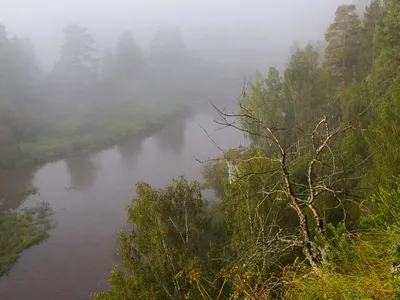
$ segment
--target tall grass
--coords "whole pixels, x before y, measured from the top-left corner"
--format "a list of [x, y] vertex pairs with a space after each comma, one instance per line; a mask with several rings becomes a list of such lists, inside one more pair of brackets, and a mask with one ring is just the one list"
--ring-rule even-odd
[[[393, 274], [391, 268], [394, 263], [398, 263], [399, 255], [400, 235], [398, 232], [391, 230], [384, 231], [380, 230], [366, 233], [350, 237], [351, 241], [351, 247], [346, 247], [347, 251], [335, 256], [335, 260], [326, 264], [317, 272], [299, 272], [286, 275], [290, 285], [286, 295], [288, 299], [330, 299], [334, 300], [351, 299], [400, 299], [400, 274]], [[339, 259], [341, 255], [344, 259]]]

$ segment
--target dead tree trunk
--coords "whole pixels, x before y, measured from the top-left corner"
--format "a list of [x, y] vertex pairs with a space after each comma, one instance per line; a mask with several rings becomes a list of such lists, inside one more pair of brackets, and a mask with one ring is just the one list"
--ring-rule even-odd
[[[240, 113], [227, 113], [216, 108], [222, 120], [219, 124], [226, 126], [232, 127], [252, 135], [250, 131], [237, 125], [239, 118], [243, 123], [252, 124], [258, 124], [262, 129], [262, 137], [268, 140], [277, 146], [279, 153], [279, 160], [283, 183], [283, 193], [289, 201], [291, 208], [293, 208], [297, 215], [299, 220], [299, 244], [302, 248], [305, 256], [312, 268], [317, 269], [325, 259], [326, 250], [324, 245], [319, 245], [315, 242], [315, 238], [311, 234], [311, 226], [307, 216], [307, 209], [312, 214], [316, 228], [317, 235], [325, 236], [325, 227], [321, 213], [317, 208], [316, 203], [322, 199], [321, 194], [326, 192], [334, 194], [336, 199], [340, 191], [326, 183], [326, 180], [318, 180], [318, 174], [316, 174], [316, 164], [323, 164], [321, 156], [323, 152], [329, 149], [333, 138], [339, 133], [351, 128], [351, 125], [330, 131], [326, 117], [322, 118], [317, 124], [311, 134], [311, 139], [312, 147], [310, 147], [311, 157], [307, 165], [306, 173], [307, 181], [306, 196], [302, 193], [297, 193], [294, 187], [295, 182], [290, 173], [288, 165], [288, 150], [280, 140], [277, 133], [285, 129], [271, 127], [266, 124], [256, 116], [250, 108], [245, 107], [241, 101], [239, 101]], [[336, 173], [334, 165], [333, 167], [332, 174]], [[236, 119], [230, 122], [231, 117]], [[298, 144], [294, 144], [295, 149]]]

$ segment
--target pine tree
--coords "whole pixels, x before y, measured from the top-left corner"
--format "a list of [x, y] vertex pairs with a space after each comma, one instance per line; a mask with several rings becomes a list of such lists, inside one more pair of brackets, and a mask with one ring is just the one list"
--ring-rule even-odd
[[344, 86], [358, 78], [357, 64], [360, 51], [359, 46], [360, 21], [357, 14], [355, 5], [342, 5], [337, 8], [334, 22], [329, 27], [325, 37], [326, 38], [327, 46], [325, 53], [325, 65], [331, 70], [333, 75], [337, 82], [338, 86]]
[[61, 48], [60, 55], [60, 59], [55, 66], [54, 71], [60, 81], [70, 89], [72, 89], [95, 81], [97, 77], [98, 67], [98, 63], [95, 55], [96, 51], [94, 47], [95, 42], [92, 36], [87, 31], [87, 29], [77, 25], [70, 25], [64, 28], [64, 42]]
[[379, 35], [383, 27], [383, 15], [382, 8], [380, 0], [373, 0], [370, 5], [366, 7], [363, 21], [360, 34], [361, 44], [361, 50], [362, 48], [359, 64], [359, 66], [362, 70], [362, 78], [364, 78], [371, 73], [374, 64], [380, 53], [379, 42]]
[[139, 75], [143, 69], [144, 65], [144, 57], [139, 47], [130, 32], [124, 32], [120, 37], [117, 43], [115, 54], [115, 68], [116, 76], [123, 79], [130, 80]]
[[375, 70], [373, 79], [374, 91], [375, 96], [378, 97], [387, 93], [392, 85], [394, 80], [398, 75], [399, 71], [400, 51], [400, 3], [395, 0], [386, 0], [383, 4], [383, 10], [382, 14], [383, 18], [383, 25], [378, 32], [374, 42], [379, 44], [376, 46], [379, 47], [379, 55], [374, 68]]
[[400, 143], [400, 128], [399, 124], [400, 106], [400, 6], [400, 2], [396, 0], [385, 0], [383, 6], [384, 13], [383, 26], [379, 33], [381, 36], [380, 40], [382, 47], [379, 57], [376, 61], [373, 74], [371, 80], [371, 93], [374, 106], [374, 110], [377, 114], [376, 118], [369, 127], [367, 137], [369, 144], [370, 152], [374, 154], [374, 167], [372, 171], [372, 177], [378, 179], [382, 182], [390, 182], [393, 176], [400, 176], [400, 152], [396, 146]]

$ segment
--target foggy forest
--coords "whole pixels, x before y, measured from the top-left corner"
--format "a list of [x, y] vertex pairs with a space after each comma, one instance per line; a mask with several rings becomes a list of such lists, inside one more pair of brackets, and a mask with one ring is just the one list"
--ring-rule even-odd
[[150, 0], [146, 1], [110, 0], [93, 1], [3, 0], [0, 6], [0, 300], [93, 299], [97, 300], [148, 299], [400, 299], [400, 151], [397, 147], [400, 142], [400, 2], [396, 0], [226, 0], [216, 1]]

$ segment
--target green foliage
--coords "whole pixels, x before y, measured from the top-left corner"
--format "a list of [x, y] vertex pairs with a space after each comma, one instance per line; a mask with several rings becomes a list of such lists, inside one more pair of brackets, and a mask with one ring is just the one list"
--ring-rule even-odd
[[[291, 55], [282, 77], [275, 68], [271, 68], [265, 80], [259, 72], [249, 91], [244, 91], [239, 114], [243, 129], [252, 143], [249, 149], [229, 149], [222, 158], [207, 165], [203, 172], [205, 187], [214, 189], [221, 201], [208, 203], [188, 192], [201, 188], [196, 184], [192, 185], [181, 179], [162, 190], [155, 190], [143, 183], [138, 184], [138, 196], [128, 211], [133, 228], [129, 233], [119, 233], [119, 241], [123, 256], [123, 270], [115, 269], [110, 278], [113, 290], [97, 295], [98, 299], [160, 299], [164, 298], [215, 299], [398, 299], [400, 295], [400, 233], [400, 179], [399, 123], [400, 107], [400, 2], [395, 0], [373, 0], [367, 8], [361, 23], [354, 5], [342, 5], [337, 8], [335, 19], [326, 32], [326, 49], [309, 45], [302, 49], [296, 41], [291, 48]], [[189, 207], [193, 214], [187, 231], [182, 224], [184, 200], [195, 197], [199, 204]], [[180, 232], [188, 232], [197, 239], [187, 243]], [[325, 53], [323, 64], [319, 55]], [[169, 217], [177, 222], [169, 223]]]
[[351, 234], [339, 235], [335, 234], [335, 240], [333, 244], [331, 257], [332, 259], [329, 264], [320, 269], [318, 273], [310, 273], [306, 268], [302, 271], [293, 272], [286, 274], [287, 279], [291, 281], [289, 288], [286, 293], [286, 298], [291, 299], [398, 299], [400, 290], [400, 279], [395, 275], [391, 274], [391, 266], [398, 258], [397, 248], [399, 244], [400, 238], [399, 234], [391, 231], [375, 231], [358, 235], [349, 235]]
[[[282, 79], [276, 68], [270, 68], [267, 78], [265, 80], [259, 72], [256, 76], [256, 81], [254, 84], [250, 84], [251, 91], [251, 95], [244, 94], [243, 104], [250, 108], [254, 108], [255, 117], [272, 127], [278, 128], [283, 126], [283, 115], [284, 109], [282, 101]], [[263, 131], [263, 130], [260, 124], [256, 123], [252, 123], [248, 124], [244, 123], [243, 125], [246, 130], [252, 133], [246, 136], [254, 143], [267, 149], [269, 145], [260, 145], [260, 143], [265, 143], [265, 139], [259, 138]], [[271, 150], [276, 151], [276, 148]]]
[[373, 153], [374, 157], [374, 161], [373, 176], [381, 181], [386, 181], [391, 180], [392, 177], [400, 175], [400, 151], [395, 145], [399, 143], [400, 139], [400, 129], [398, 119], [400, 111], [400, 77], [397, 78], [387, 92], [386, 96], [380, 99], [379, 105], [377, 109], [377, 117], [373, 120], [369, 126], [369, 130], [366, 134], [370, 153]]
[[223, 197], [225, 193], [224, 184], [228, 177], [228, 168], [225, 159], [221, 159], [216, 161], [211, 161], [206, 164], [202, 170], [202, 175], [204, 179], [203, 187], [208, 189], [212, 189], [220, 200]]
[[360, 50], [359, 46], [360, 40], [359, 36], [361, 23], [356, 12], [356, 5], [342, 5], [337, 8], [334, 22], [329, 27], [326, 36], [327, 47], [325, 53], [325, 65], [331, 70], [338, 85], [344, 86], [354, 80], [358, 79], [358, 71], [357, 66]]
[[50, 207], [45, 202], [32, 209], [24, 209], [20, 212], [0, 212], [0, 276], [8, 273], [14, 263], [16, 263], [20, 254], [23, 250], [41, 242], [48, 237], [48, 231], [51, 227], [50, 219], [51, 211]]
[[[267, 228], [278, 222], [281, 224], [293, 224], [294, 220], [291, 214], [286, 212], [287, 203], [287, 199], [274, 192], [274, 186], [282, 176], [277, 171], [279, 168], [279, 163], [273, 161], [260, 151], [249, 159], [237, 160], [238, 168], [236, 175], [236, 180], [229, 184], [225, 184], [225, 196], [223, 200], [225, 215], [225, 219], [226, 235], [229, 239], [233, 251], [241, 251], [241, 257], [247, 248], [251, 250], [258, 246], [255, 238], [259, 235], [261, 228]], [[273, 232], [265, 232], [266, 236], [260, 236], [260, 242], [267, 239], [275, 233]], [[286, 218], [278, 221], [285, 214]]]
[[400, 5], [397, 1], [387, 0], [383, 2], [382, 11], [379, 18], [383, 18], [383, 23], [378, 26], [375, 32], [374, 41], [379, 50], [379, 55], [376, 60], [374, 67], [374, 72], [372, 77], [374, 86], [373, 90], [375, 96], [384, 96], [390, 93], [390, 89], [394, 82], [396, 77], [398, 77], [398, 63], [400, 55], [399, 36], [400, 27], [399, 23]]
[[107, 113], [103, 112], [94, 113], [90, 107], [80, 112], [80, 115], [72, 115], [62, 122], [51, 121], [48, 125], [54, 132], [44, 133], [34, 141], [21, 141], [17, 143], [11, 143], [0, 148], [0, 168], [9, 168], [28, 163], [40, 163], [50, 161], [74, 154], [81, 151], [93, 151], [113, 145], [129, 137], [145, 133], [161, 126], [171, 117], [188, 110], [188, 105], [176, 102], [164, 107], [161, 111], [161, 106], [154, 104], [140, 107], [135, 105], [125, 105], [119, 108], [115, 107], [109, 109]]
[[[285, 144], [288, 148], [301, 139], [302, 135], [299, 129], [304, 132], [310, 129], [316, 119], [322, 117], [324, 110], [330, 107], [333, 115], [337, 115], [337, 106], [333, 108], [334, 104], [331, 99], [334, 89], [329, 81], [330, 76], [327, 70], [321, 67], [319, 60], [319, 56], [318, 49], [310, 44], [303, 49], [299, 47], [292, 55], [285, 69], [283, 79], [275, 68], [270, 68], [267, 79], [263, 79], [261, 75], [257, 74], [256, 82], [251, 85], [251, 95], [245, 94], [242, 102], [243, 106], [252, 111], [253, 117], [272, 128], [277, 129], [279, 138], [285, 141]], [[276, 145], [264, 137], [265, 133], [262, 125], [257, 122], [245, 121], [243, 125], [248, 134], [246, 135], [256, 146], [260, 146], [267, 154], [272, 155], [277, 153]], [[304, 145], [297, 145], [297, 151]], [[285, 132], [280, 131], [285, 128]]]
[[368, 151], [372, 158], [372, 166], [369, 171], [368, 181], [370, 186], [375, 187], [379, 185], [385, 186], [390, 184], [393, 177], [400, 175], [400, 169], [398, 168], [399, 158], [399, 154], [396, 145], [399, 141], [398, 117], [400, 89], [399, 64], [399, 57], [400, 49], [398, 44], [399, 38], [399, 20], [400, 4], [396, 1], [385, 1], [381, 4], [377, 1], [373, 1], [367, 11], [366, 17], [364, 23], [368, 24], [368, 28], [375, 28], [373, 39], [373, 44], [375, 55], [373, 63], [372, 72], [366, 79], [368, 92], [364, 97], [368, 96], [371, 106], [371, 112], [365, 122], [365, 130], [363, 135], [368, 144]]
[[372, 72], [372, 69], [376, 60], [379, 56], [380, 52], [380, 46], [377, 40], [379, 38], [379, 34], [383, 27], [383, 14], [382, 9], [381, 0], [373, 0], [366, 8], [363, 20], [360, 34], [361, 44], [361, 56], [359, 64], [362, 69], [362, 75], [365, 79], [365, 77]]
[[363, 217], [362, 222], [364, 226], [368, 227], [385, 229], [394, 227], [396, 228], [400, 227], [400, 180], [398, 179], [393, 179], [389, 188], [380, 187], [378, 193], [374, 194], [371, 199], [372, 209], [373, 213], [367, 215]]
[[126, 233], [119, 231], [118, 236], [119, 250], [122, 260], [123, 270], [115, 269], [110, 276], [111, 291], [94, 295], [96, 299], [165, 299], [169, 298], [182, 299], [189, 289], [188, 283], [184, 279], [177, 276], [178, 272], [189, 271], [198, 266], [208, 247], [208, 241], [204, 240], [207, 224], [203, 209], [203, 202], [199, 182], [189, 182], [182, 178], [172, 180], [171, 184], [160, 190], [154, 189], [148, 184], [141, 182], [136, 185], [137, 195], [132, 201], [132, 205], [128, 207], [128, 218], [133, 227]]
[[321, 104], [322, 104], [318, 98], [320, 96], [318, 93], [318, 84], [317, 84], [320, 71], [320, 67], [318, 62], [319, 54], [313, 46], [309, 45], [303, 49], [299, 49], [292, 55], [284, 73], [283, 89], [285, 98], [285, 119], [287, 128], [292, 128], [296, 126], [303, 126], [309, 119], [320, 115], [319, 109]]
[[349, 261], [349, 260], [353, 259], [355, 254], [354, 251], [355, 242], [351, 235], [347, 230], [346, 225], [342, 222], [335, 227], [331, 223], [327, 225], [329, 236], [325, 242], [327, 246], [327, 262], [333, 271], [340, 271], [341, 267], [346, 265]]

